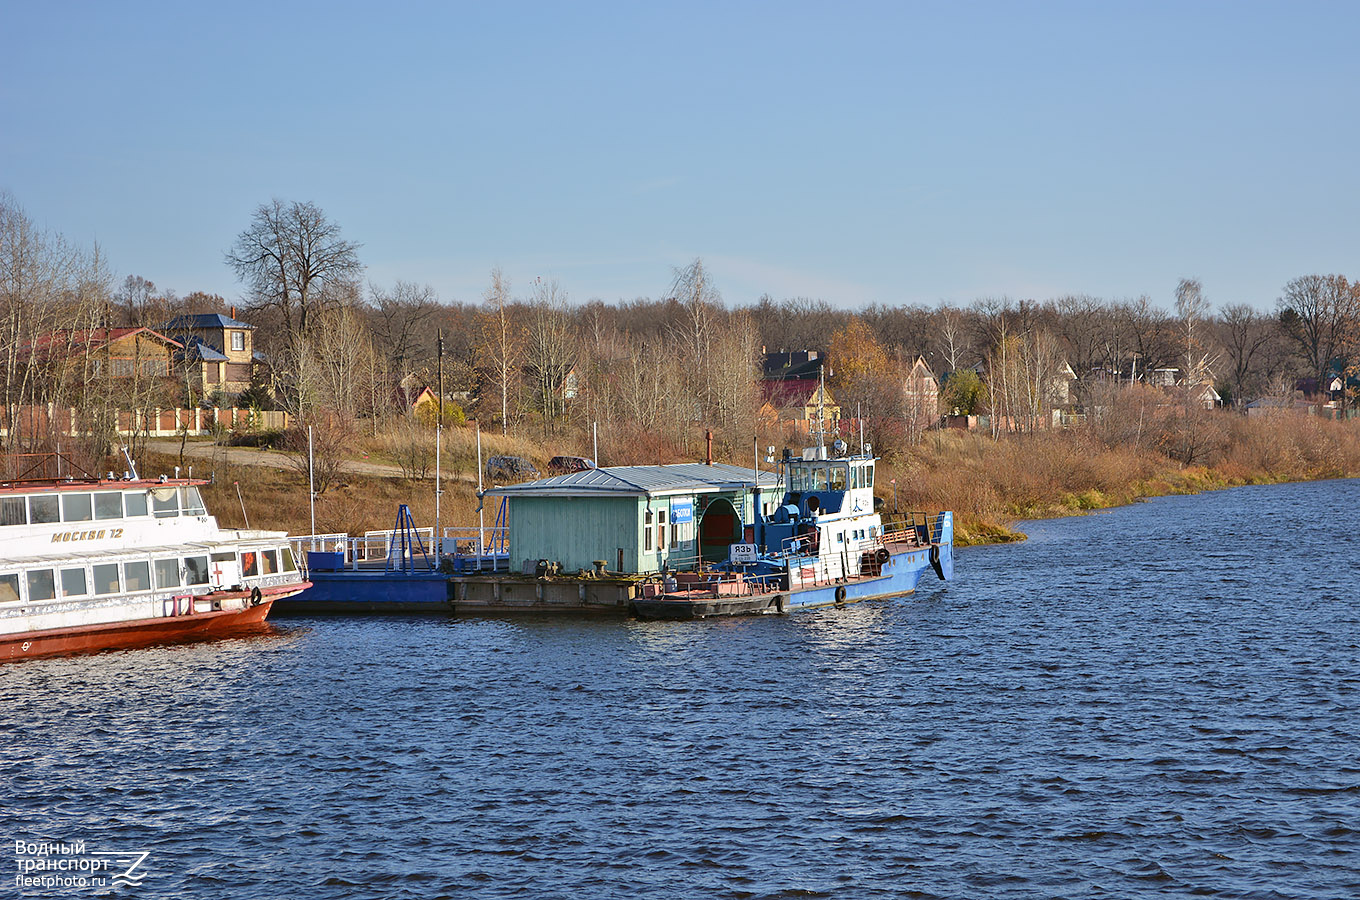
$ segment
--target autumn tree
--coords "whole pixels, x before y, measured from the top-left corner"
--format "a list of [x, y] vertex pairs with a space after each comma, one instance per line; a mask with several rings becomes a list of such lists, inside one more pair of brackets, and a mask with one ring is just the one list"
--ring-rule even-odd
[[901, 388], [897, 372], [885, 348], [866, 324], [858, 318], [853, 318], [830, 337], [828, 361], [834, 375], [830, 379], [833, 395], [841, 408], [843, 416], [860, 418], [865, 425], [866, 436], [881, 447], [890, 430], [889, 421], [900, 415]]

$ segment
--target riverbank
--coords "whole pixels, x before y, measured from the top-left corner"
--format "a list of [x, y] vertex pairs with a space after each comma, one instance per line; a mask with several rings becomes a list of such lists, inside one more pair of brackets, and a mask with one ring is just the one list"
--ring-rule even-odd
[[[1195, 493], [1235, 486], [1360, 476], [1360, 424], [1293, 416], [1253, 421], [1224, 412], [1216, 421], [1215, 439], [1192, 465], [1179, 462], [1155, 443], [1102, 441], [1096, 431], [1077, 429], [1000, 437], [956, 431], [933, 432], [909, 452], [892, 455], [880, 463], [877, 492], [887, 511], [953, 509], [956, 515], [956, 544], [972, 545], [1024, 540], [1016, 521], [1071, 515], [1123, 505], [1149, 497]], [[334, 480], [316, 501], [316, 531], [359, 533], [391, 527], [398, 504], [407, 504], [419, 525], [433, 524], [435, 516], [433, 457], [420, 466], [396, 459], [389, 440], [354, 444]], [[312, 530], [305, 469], [278, 450], [210, 452], [211, 443], [200, 442], [194, 460], [195, 474], [215, 477], [207, 498], [224, 526], [250, 525], [302, 534]], [[445, 526], [477, 523], [475, 437], [450, 428], [439, 517]], [[513, 453], [542, 464], [550, 454], [527, 439], [483, 434], [484, 454]], [[174, 455], [156, 455], [147, 471], [169, 471], [180, 459]], [[491, 506], [484, 514], [493, 522], [497, 511]]]
[[[1243, 485], [1307, 481], [1360, 476], [1360, 424], [1297, 416], [1251, 420], [1225, 413], [1215, 419], [1214, 439], [1192, 465], [1177, 461], [1156, 443], [1107, 443], [1091, 430], [1070, 430], [1011, 436], [997, 440], [985, 435], [946, 431], [930, 437], [909, 454], [885, 460], [880, 469], [880, 483], [896, 480], [897, 502], [902, 509], [952, 508], [956, 514], [956, 543], [960, 545], [999, 543], [1025, 539], [1014, 522], [1071, 515], [1129, 504], [1150, 497], [1195, 493]], [[890, 508], [893, 501], [890, 486], [885, 493]]]

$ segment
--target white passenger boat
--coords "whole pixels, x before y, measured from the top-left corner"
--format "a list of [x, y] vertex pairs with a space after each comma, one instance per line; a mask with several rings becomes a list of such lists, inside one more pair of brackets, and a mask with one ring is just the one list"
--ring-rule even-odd
[[0, 482], [0, 660], [203, 638], [262, 624], [274, 600], [307, 589], [284, 532], [222, 529], [207, 511], [197, 487], [207, 482], [189, 479], [72, 479]]

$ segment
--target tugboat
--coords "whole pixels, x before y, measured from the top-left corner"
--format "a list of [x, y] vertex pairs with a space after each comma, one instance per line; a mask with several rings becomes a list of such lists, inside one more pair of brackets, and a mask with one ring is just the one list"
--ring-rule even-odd
[[261, 624], [275, 600], [307, 589], [283, 532], [221, 529], [206, 509], [198, 488], [209, 482], [187, 478], [141, 479], [133, 469], [123, 477], [18, 478], [0, 482], [0, 661], [213, 637]]
[[745, 527], [745, 542], [731, 545], [729, 560], [708, 570], [668, 574], [658, 583], [644, 584], [632, 607], [638, 618], [681, 619], [741, 615], [773, 614], [911, 594], [928, 570], [945, 580], [953, 578], [953, 512], [915, 513], [885, 527], [873, 496], [875, 459], [869, 454], [846, 456], [844, 443], [836, 440], [829, 455], [824, 445], [805, 449], [800, 457], [786, 451], [780, 464], [786, 490], [778, 505], [766, 516], [757, 511], [755, 524]]

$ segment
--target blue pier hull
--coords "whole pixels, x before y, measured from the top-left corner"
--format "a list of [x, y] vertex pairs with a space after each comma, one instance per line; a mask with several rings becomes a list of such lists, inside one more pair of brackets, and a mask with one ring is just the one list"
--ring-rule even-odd
[[353, 570], [313, 571], [310, 575], [312, 587], [284, 602], [276, 601], [274, 607], [275, 615], [330, 613], [451, 613], [453, 609], [450, 599], [448, 576], [438, 572], [423, 572], [419, 573]]

